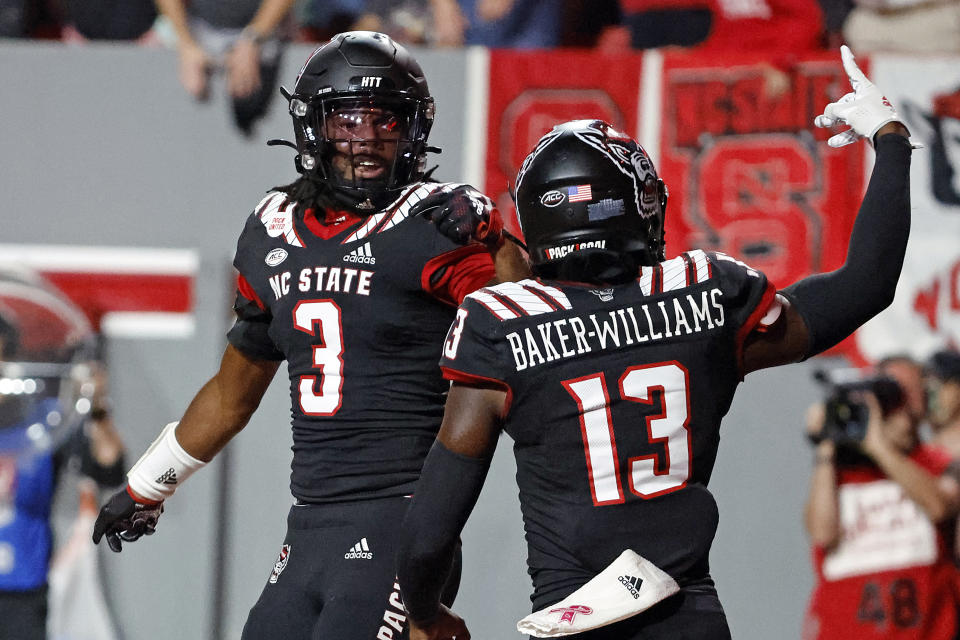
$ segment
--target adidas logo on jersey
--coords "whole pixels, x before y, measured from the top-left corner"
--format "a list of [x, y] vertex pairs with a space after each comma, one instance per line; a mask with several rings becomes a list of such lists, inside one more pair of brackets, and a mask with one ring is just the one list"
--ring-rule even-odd
[[344, 556], [345, 559], [373, 559], [373, 554], [370, 550], [366, 538], [364, 537], [349, 550]]
[[639, 599], [639, 590], [643, 581], [642, 579], [634, 576], [623, 575], [617, 579], [628, 589], [635, 599]]
[[177, 484], [177, 476], [175, 471], [172, 467], [154, 481], [158, 482], [157, 483], [170, 485]]
[[342, 257], [343, 261], [347, 262], [365, 264], [374, 265], [376, 261], [372, 254], [369, 241]]

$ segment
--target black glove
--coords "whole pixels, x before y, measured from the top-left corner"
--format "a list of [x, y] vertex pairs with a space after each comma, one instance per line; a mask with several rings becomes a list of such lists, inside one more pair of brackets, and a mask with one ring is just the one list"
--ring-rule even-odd
[[131, 542], [138, 540], [143, 535], [152, 535], [155, 531], [158, 519], [163, 510], [163, 503], [144, 504], [137, 501], [124, 489], [114, 494], [106, 504], [101, 508], [94, 526], [93, 541], [96, 545], [105, 534], [110, 550], [119, 553], [122, 549], [121, 540]]
[[478, 242], [490, 247], [497, 247], [503, 240], [503, 222], [498, 210], [487, 196], [470, 186], [462, 185], [449, 192], [436, 192], [411, 207], [410, 215], [423, 215], [436, 224], [441, 234], [458, 244], [465, 245], [471, 242]]

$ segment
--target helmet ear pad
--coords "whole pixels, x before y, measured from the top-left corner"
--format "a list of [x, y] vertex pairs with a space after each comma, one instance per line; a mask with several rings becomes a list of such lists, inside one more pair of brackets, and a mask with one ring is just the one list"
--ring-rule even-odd
[[656, 228], [652, 228], [649, 239], [649, 254], [656, 258], [656, 263], [665, 260], [665, 217], [667, 204], [669, 197], [668, 190], [663, 180], [658, 177], [656, 181], [657, 196], [659, 207], [659, 214], [656, 218], [657, 221]]

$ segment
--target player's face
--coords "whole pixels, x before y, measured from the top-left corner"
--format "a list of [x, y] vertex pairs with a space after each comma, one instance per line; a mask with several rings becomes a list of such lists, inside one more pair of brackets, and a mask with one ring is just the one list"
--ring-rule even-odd
[[374, 107], [358, 107], [335, 110], [326, 119], [326, 138], [333, 141], [335, 152], [332, 162], [333, 169], [346, 181], [384, 179], [388, 177], [396, 156], [398, 142], [404, 134], [400, 119], [390, 110]]

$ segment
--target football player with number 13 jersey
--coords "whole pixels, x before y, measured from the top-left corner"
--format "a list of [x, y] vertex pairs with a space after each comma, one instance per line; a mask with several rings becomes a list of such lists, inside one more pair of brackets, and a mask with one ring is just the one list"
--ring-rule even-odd
[[862, 136], [876, 144], [877, 162], [852, 234], [846, 264], [836, 272], [811, 276], [778, 293], [763, 274], [724, 254], [693, 250], [665, 260], [663, 230], [667, 190], [642, 146], [602, 121], [574, 121], [557, 126], [541, 139], [520, 169], [517, 180], [517, 210], [537, 278], [485, 288], [466, 297], [446, 338], [441, 364], [452, 385], [441, 430], [428, 458], [402, 532], [398, 576], [411, 623], [411, 640], [470, 637], [464, 622], [439, 602], [440, 587], [457, 538], [477, 498], [501, 430], [513, 437], [535, 612], [518, 623], [519, 631], [542, 637], [569, 635], [590, 640], [721, 639], [731, 635], [709, 571], [708, 557], [718, 521], [717, 506], [707, 487], [718, 451], [720, 423], [742, 378], [751, 371], [805, 359], [834, 345], [892, 301], [909, 231], [909, 134], [878, 90], [864, 77], [846, 48], [842, 56], [855, 93], [826, 109], [827, 123], [848, 122], [852, 130], [830, 139], [837, 146]]

